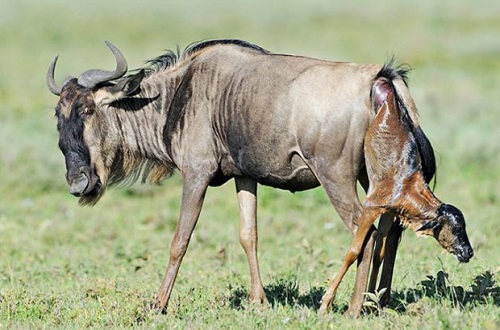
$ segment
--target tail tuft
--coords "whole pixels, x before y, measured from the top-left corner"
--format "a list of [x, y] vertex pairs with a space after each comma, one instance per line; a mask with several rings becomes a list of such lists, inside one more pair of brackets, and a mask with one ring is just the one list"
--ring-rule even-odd
[[395, 59], [393, 56], [382, 68], [378, 73], [374, 80], [381, 78], [385, 78], [391, 81], [399, 79], [403, 79], [402, 80], [407, 87], [408, 85], [408, 75], [412, 68], [408, 64], [395, 65]]

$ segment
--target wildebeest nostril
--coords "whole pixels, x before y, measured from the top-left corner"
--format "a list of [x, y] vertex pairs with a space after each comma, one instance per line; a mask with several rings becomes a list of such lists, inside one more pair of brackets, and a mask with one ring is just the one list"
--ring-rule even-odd
[[465, 253], [470, 257], [468, 258], [472, 258], [474, 255], [474, 253], [472, 247], [468, 246], [470, 247], [466, 247], [465, 249]]
[[457, 259], [461, 262], [469, 262], [469, 260], [473, 257], [474, 253], [472, 247], [470, 246], [464, 246], [466, 247], [460, 246], [462, 247], [459, 247], [456, 253]]
[[84, 193], [89, 184], [89, 178], [84, 173], [80, 173], [77, 177], [71, 179], [69, 183], [69, 192], [75, 196], [79, 197], [80, 196]]

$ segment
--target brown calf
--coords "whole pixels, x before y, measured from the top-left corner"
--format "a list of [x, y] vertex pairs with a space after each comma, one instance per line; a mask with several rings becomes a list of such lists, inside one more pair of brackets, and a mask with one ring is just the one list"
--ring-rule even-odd
[[[370, 185], [359, 221], [359, 226], [340, 271], [331, 283], [322, 300], [320, 311], [326, 312], [335, 298], [337, 289], [343, 277], [354, 261], [358, 259], [366, 239], [373, 227], [374, 222], [384, 214], [397, 215], [402, 226], [412, 228], [418, 235], [433, 236], [444, 249], [456, 255], [459, 261], [466, 262], [474, 255], [465, 230], [465, 223], [462, 213], [453, 206], [443, 203], [434, 196], [425, 180], [419, 148], [415, 135], [412, 121], [392, 81], [379, 75], [372, 88], [372, 101], [378, 111], [366, 134], [364, 147], [366, 164]], [[393, 225], [394, 216], [386, 216], [382, 220], [378, 230], [379, 242], [374, 258], [374, 271], [370, 285], [373, 289], [379, 266], [384, 257], [386, 238]], [[391, 253], [395, 253], [397, 243], [391, 242]], [[392, 276], [393, 260], [391, 260], [389, 270]], [[393, 230], [401, 230], [397, 223]], [[355, 305], [363, 302], [354, 302]]]

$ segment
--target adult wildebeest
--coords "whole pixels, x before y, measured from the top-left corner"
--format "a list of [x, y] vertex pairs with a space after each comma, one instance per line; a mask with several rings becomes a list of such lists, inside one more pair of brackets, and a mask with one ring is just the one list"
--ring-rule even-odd
[[[363, 147], [366, 133], [376, 114], [370, 93], [377, 75], [385, 73], [407, 106], [418, 142], [424, 176], [430, 180], [435, 170], [432, 148], [419, 126], [415, 107], [400, 72], [390, 66], [337, 63], [296, 56], [273, 54], [257, 46], [238, 40], [215, 40], [192, 45], [180, 57], [170, 52], [152, 61], [152, 66], [128, 76], [125, 58], [117, 48], [107, 43], [118, 62], [115, 71], [89, 70], [58, 87], [54, 79], [57, 56], [48, 68], [47, 83], [52, 93], [61, 97], [55, 111], [58, 119], [59, 146], [65, 157], [69, 190], [85, 205], [96, 204], [108, 185], [139, 180], [159, 183], [178, 169], [184, 178], [180, 216], [171, 246], [169, 263], [157, 299], [159, 309], [166, 308], [180, 265], [199, 215], [207, 187], [220, 185], [235, 177], [240, 212], [240, 240], [248, 259], [251, 283], [250, 299], [261, 302], [265, 300], [257, 259], [256, 203], [257, 183], [297, 192], [322, 185], [333, 205], [348, 228], [355, 234], [362, 207], [356, 192], [357, 179], [367, 190], [368, 184]], [[350, 307], [351, 314], [359, 314], [367, 281], [374, 235], [371, 235], [360, 262], [355, 290]]]

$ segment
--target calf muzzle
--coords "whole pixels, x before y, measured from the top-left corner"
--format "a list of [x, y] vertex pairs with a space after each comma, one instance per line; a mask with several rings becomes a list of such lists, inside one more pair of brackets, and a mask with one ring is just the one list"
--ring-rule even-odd
[[474, 255], [473, 249], [472, 248], [469, 242], [468, 241], [464, 244], [462, 244], [456, 249], [455, 254], [458, 260], [461, 262], [467, 263]]

